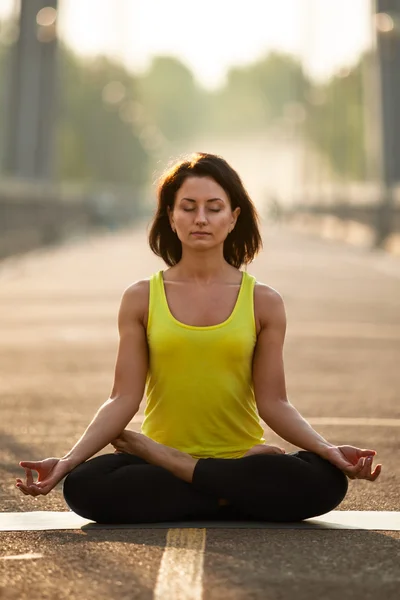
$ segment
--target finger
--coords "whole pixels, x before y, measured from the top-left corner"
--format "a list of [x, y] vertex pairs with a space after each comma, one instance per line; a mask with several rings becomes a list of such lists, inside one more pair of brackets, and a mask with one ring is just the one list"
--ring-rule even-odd
[[23, 489], [23, 485], [21, 481], [20, 483], [17, 483], [16, 486], [24, 495], [29, 495], [28, 492], [27, 492]]
[[362, 469], [364, 465], [363, 460], [364, 459], [360, 458], [355, 465], [349, 466], [348, 462], [346, 463], [347, 467], [346, 470], [349, 474], [354, 475], [355, 475]]
[[49, 492], [54, 486], [50, 485], [52, 484], [46, 484], [48, 485], [40, 486], [36, 486], [36, 488], [38, 492], [38, 494], [43, 495], [47, 495]]
[[355, 466], [351, 467], [347, 467], [346, 472], [349, 476], [354, 476], [354, 478], [356, 478], [359, 472], [363, 469], [364, 465], [364, 458], [360, 458], [358, 462]]
[[19, 490], [20, 489], [27, 495], [36, 496], [40, 493], [36, 490], [35, 490], [33, 486], [29, 486], [29, 487], [22, 483], [20, 484], [18, 484]]
[[381, 471], [382, 465], [378, 464], [375, 468], [373, 472], [372, 471], [372, 459], [370, 460], [366, 459], [366, 462], [370, 464], [369, 465], [368, 471], [365, 478], [372, 481], [375, 481], [379, 475]]
[[20, 461], [19, 464], [21, 467], [25, 468], [25, 467], [33, 469], [37, 471], [37, 469], [38, 463], [34, 461]]
[[29, 486], [33, 484], [33, 477], [31, 469], [25, 467], [26, 479], [26, 484]]
[[358, 473], [357, 478], [360, 479], [369, 479], [371, 475], [372, 459], [373, 458], [369, 459], [368, 457], [364, 459], [364, 465], [360, 472]]
[[32, 491], [32, 495], [36, 496], [41, 495], [43, 494], [42, 490], [41, 490], [34, 485], [33, 485], [28, 488]]
[[42, 481], [38, 481], [34, 484], [37, 489], [43, 489], [47, 486], [49, 485], [49, 480], [44, 480]]
[[381, 464], [378, 464], [375, 469], [370, 478], [371, 481], [375, 481], [379, 476], [381, 472], [382, 466]]
[[379, 475], [380, 474], [382, 465], [381, 464], [377, 465], [372, 474], [372, 460], [370, 461], [369, 462], [367, 458], [366, 460], [366, 464], [363, 470], [359, 473], [357, 478], [361, 479], [363, 478], [371, 481], [375, 481]]
[[376, 451], [375, 450], [365, 449], [361, 449], [361, 452], [359, 454], [362, 456], [374, 456], [376, 455]]

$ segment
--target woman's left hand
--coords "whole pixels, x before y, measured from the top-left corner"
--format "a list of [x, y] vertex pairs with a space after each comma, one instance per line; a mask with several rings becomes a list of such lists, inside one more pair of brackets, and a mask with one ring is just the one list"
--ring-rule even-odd
[[378, 464], [372, 473], [372, 460], [377, 451], [365, 449], [361, 449], [351, 446], [346, 445], [342, 446], [332, 446], [324, 450], [323, 457], [341, 470], [351, 479], [366, 479], [374, 482], [380, 474], [382, 465]]

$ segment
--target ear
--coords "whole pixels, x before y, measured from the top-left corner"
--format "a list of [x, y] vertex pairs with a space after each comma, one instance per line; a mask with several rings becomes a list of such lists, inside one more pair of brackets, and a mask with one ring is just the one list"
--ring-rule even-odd
[[236, 224], [238, 217], [241, 211], [240, 207], [236, 207], [232, 212], [233, 218], [231, 225], [232, 229], [233, 229]]

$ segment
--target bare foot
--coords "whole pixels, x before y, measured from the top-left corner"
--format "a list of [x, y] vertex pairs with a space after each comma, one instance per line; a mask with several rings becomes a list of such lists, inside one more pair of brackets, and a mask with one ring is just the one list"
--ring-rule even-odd
[[116, 448], [117, 452], [121, 451], [126, 453], [130, 453], [142, 458], [151, 464], [163, 467], [171, 472], [178, 477], [190, 483], [192, 481], [194, 469], [198, 461], [189, 454], [178, 450], [174, 448], [163, 445], [140, 433], [128, 430], [124, 430], [117, 438], [110, 442]]
[[285, 450], [282, 448], [265, 444], [259, 444], [254, 446], [248, 451], [243, 455], [243, 457], [255, 454], [263, 454], [261, 453], [270, 454], [284, 454]]
[[117, 438], [111, 441], [111, 445], [116, 449], [116, 452], [121, 452], [134, 454], [140, 457], [140, 451], [144, 449], [147, 441], [152, 442], [151, 440], [142, 434], [137, 432], [125, 429]]

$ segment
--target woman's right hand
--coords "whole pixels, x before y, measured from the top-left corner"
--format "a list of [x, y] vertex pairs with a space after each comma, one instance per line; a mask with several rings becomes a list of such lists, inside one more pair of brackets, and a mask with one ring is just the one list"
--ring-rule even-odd
[[[36, 496], [39, 495], [46, 495], [63, 479], [66, 474], [72, 470], [70, 463], [63, 459], [51, 457], [40, 461], [22, 461], [18, 464], [25, 469], [26, 475], [26, 481], [24, 484], [20, 478], [16, 478], [16, 486], [26, 495]], [[36, 483], [33, 479], [32, 470], [37, 471], [38, 477]]]

